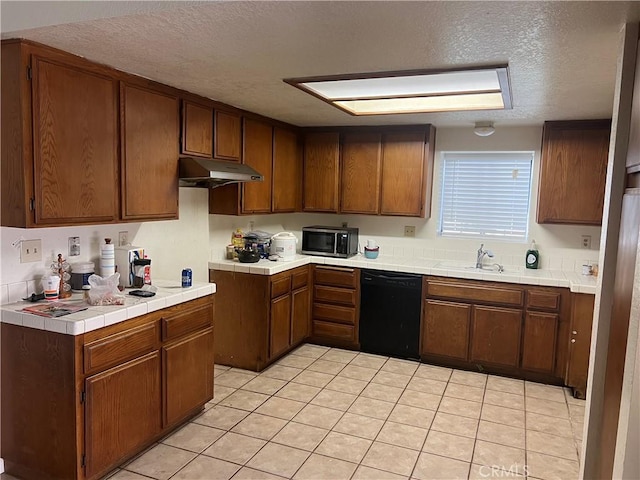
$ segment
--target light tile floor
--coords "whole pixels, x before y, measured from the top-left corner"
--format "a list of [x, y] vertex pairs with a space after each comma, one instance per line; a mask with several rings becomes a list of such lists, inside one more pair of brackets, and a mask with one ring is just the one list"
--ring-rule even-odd
[[379, 479], [485, 479], [489, 478], [576, 479], [578, 474], [585, 401], [575, 400], [567, 389], [524, 381], [427, 365], [409, 361], [306, 344], [297, 349], [260, 374], [222, 366], [215, 366], [215, 398], [207, 404], [203, 413], [110, 475], [110, 480], [156, 479], [161, 480], [291, 479], [354, 480]]

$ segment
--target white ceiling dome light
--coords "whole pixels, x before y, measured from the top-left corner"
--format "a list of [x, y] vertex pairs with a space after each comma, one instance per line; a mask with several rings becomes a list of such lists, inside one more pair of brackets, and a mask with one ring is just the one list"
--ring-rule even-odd
[[492, 122], [475, 122], [474, 133], [478, 136], [482, 137], [486, 137], [491, 135], [495, 132], [495, 128]]

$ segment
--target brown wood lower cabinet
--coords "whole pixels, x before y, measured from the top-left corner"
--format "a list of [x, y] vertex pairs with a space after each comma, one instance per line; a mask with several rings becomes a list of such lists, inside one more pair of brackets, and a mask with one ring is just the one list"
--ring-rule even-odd
[[101, 477], [154, 442], [200, 410], [213, 396], [213, 296], [207, 296], [76, 336], [68, 335], [2, 323], [1, 391], [2, 395], [2, 455], [7, 473], [23, 479], [93, 479]]
[[555, 356], [559, 319], [558, 314], [535, 312], [527, 312], [525, 319], [525, 326], [522, 365], [524, 369], [540, 371], [547, 373], [552, 373], [555, 365]]
[[466, 304], [434, 300], [426, 300], [424, 310], [422, 340], [422, 349], [423, 353], [455, 358], [464, 361], [468, 361], [468, 354], [471, 306]]
[[565, 374], [571, 305], [568, 290], [549, 287], [539, 287], [493, 282], [433, 277], [425, 277], [423, 287], [424, 296], [421, 347], [421, 356], [424, 360], [441, 364], [558, 384], [562, 382]]
[[150, 439], [158, 435], [162, 428], [160, 413], [161, 409], [161, 384], [160, 355], [155, 351], [148, 354], [87, 378], [85, 382], [86, 401], [85, 410], [85, 451], [86, 477], [91, 478], [112, 468], [133, 452], [144, 446]]
[[217, 363], [255, 371], [260, 371], [279, 357], [304, 341], [309, 335], [310, 307], [309, 266], [303, 266], [270, 276], [217, 270], [210, 270], [210, 281], [215, 282], [218, 294], [216, 305], [216, 314], [215, 359]]
[[359, 299], [360, 269], [318, 265], [313, 265], [313, 279], [314, 291], [312, 309], [312, 337], [313, 341], [324, 345], [359, 349]]
[[573, 387], [574, 391], [574, 396], [578, 398], [585, 398], [588, 375], [589, 362], [592, 328], [594, 309], [594, 295], [582, 294], [572, 294], [571, 331], [569, 347], [569, 355], [565, 381], [566, 385]]
[[489, 364], [511, 367], [519, 367], [522, 315], [522, 311], [518, 310], [489, 306], [481, 306], [477, 305], [473, 307], [470, 361], [474, 363]]
[[163, 427], [170, 426], [187, 417], [194, 409], [210, 400], [213, 396], [213, 361], [203, 363], [202, 358], [212, 358], [213, 348], [213, 328], [210, 327], [204, 330], [170, 344], [162, 348], [162, 360], [164, 376], [164, 386]]

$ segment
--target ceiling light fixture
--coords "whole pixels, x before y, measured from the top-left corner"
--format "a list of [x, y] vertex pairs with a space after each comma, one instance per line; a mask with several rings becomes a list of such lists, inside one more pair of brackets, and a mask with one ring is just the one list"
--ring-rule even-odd
[[474, 128], [474, 133], [478, 136], [482, 137], [486, 137], [491, 135], [495, 132], [495, 128], [492, 122], [476, 122]]
[[282, 80], [352, 115], [371, 115], [476, 110], [512, 109], [508, 69], [506, 65], [449, 70], [418, 70], [369, 73], [286, 79]]

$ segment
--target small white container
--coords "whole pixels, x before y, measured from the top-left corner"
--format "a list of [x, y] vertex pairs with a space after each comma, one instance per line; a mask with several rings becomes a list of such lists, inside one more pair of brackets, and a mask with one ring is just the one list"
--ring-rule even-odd
[[57, 300], [59, 295], [59, 291], [60, 277], [56, 275], [50, 275], [42, 278], [42, 284], [45, 297], [46, 300]]
[[71, 265], [71, 277], [70, 282], [72, 291], [77, 292], [82, 292], [82, 291], [90, 288], [88, 280], [89, 276], [95, 273], [95, 264], [92, 262], [79, 262]]

